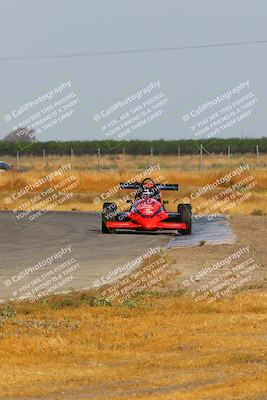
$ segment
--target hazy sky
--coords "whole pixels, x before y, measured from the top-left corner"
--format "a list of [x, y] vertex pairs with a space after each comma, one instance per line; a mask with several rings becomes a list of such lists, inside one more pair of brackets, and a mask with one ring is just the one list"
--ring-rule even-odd
[[[46, 128], [39, 136], [40, 140], [105, 139], [103, 123], [111, 123], [112, 119], [160, 93], [164, 93], [164, 98], [168, 99], [162, 108], [162, 113], [144, 125], [125, 135], [125, 139], [135, 138], [142, 139], [163, 138], [167, 139], [194, 138], [191, 121], [195, 123], [235, 101], [251, 92], [257, 100], [250, 109], [250, 113], [237, 123], [225, 128], [219, 135], [223, 137], [249, 135], [256, 137], [266, 136], [266, 114], [267, 94], [266, 90], [267, 44], [262, 44], [167, 51], [157, 51], [85, 56], [34, 58], [40, 56], [69, 55], [142, 49], [151, 49], [251, 41], [267, 40], [267, 2], [263, 0], [250, 1], [246, 0], [159, 1], [151, 0], [75, 0], [0, 0], [0, 39], [1, 43], [0, 66], [1, 95], [0, 100], [0, 138], [4, 137], [15, 125], [68, 94], [74, 93], [79, 100], [73, 108], [72, 114], [50, 128]], [[160, 86], [153, 89], [150, 94], [133, 101], [109, 117], [100, 114], [111, 105], [136, 93], [158, 81]], [[201, 114], [199, 118], [191, 115], [199, 106], [228, 92], [240, 83], [249, 81], [249, 86]], [[32, 101], [67, 81], [71, 81], [71, 87], [18, 116], [17, 110], [27, 102]], [[94, 121], [93, 116], [101, 115], [101, 121]], [[185, 114], [190, 116], [190, 121], [182, 121]], [[12, 116], [11, 121], [5, 121], [5, 116]], [[116, 134], [109, 137], [116, 139]]]

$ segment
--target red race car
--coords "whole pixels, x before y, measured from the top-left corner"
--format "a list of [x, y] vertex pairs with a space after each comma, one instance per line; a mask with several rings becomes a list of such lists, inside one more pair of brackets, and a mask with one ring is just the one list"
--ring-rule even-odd
[[156, 183], [152, 178], [146, 178], [140, 183], [120, 183], [121, 189], [136, 189], [135, 197], [135, 201], [127, 200], [131, 205], [129, 211], [125, 212], [118, 212], [116, 203], [103, 203], [102, 220], [102, 233], [112, 233], [118, 230], [152, 231], [163, 230], [176, 230], [182, 234], [191, 234], [192, 208], [190, 204], [179, 204], [176, 212], [171, 212], [166, 210], [165, 205], [168, 201], [163, 201], [161, 197], [160, 190], [167, 190], [178, 191], [178, 184], [162, 184]]

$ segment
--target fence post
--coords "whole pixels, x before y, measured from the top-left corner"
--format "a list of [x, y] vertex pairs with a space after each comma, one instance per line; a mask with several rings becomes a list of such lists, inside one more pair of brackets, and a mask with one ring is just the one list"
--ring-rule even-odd
[[101, 152], [99, 147], [97, 150], [97, 160], [98, 170], [100, 170], [100, 160]]
[[201, 143], [200, 148], [200, 156], [199, 165], [199, 169], [202, 170], [203, 166], [203, 146]]
[[43, 168], [46, 169], [47, 169], [47, 162], [46, 155], [46, 151], [47, 150], [43, 149]]
[[229, 145], [227, 149], [228, 158], [232, 157], [231, 156], [231, 150]]
[[17, 171], [20, 167], [20, 154], [18, 150], [17, 149], [16, 158], [16, 165]]
[[256, 145], [256, 160], [257, 164], [259, 160], [259, 147], [260, 146]]
[[72, 148], [71, 147], [70, 154], [71, 163], [73, 163], [74, 159], [74, 152]]

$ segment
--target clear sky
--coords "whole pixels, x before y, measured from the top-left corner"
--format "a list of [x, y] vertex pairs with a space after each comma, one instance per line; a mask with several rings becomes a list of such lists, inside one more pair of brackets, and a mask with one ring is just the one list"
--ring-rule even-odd
[[[229, 91], [241, 82], [249, 82], [249, 86], [229, 100], [224, 100], [200, 116], [206, 117], [252, 91], [257, 101], [251, 108], [251, 113], [232, 126], [226, 128], [220, 133], [220, 137], [239, 136], [266, 137], [267, 81], [266, 77], [267, 63], [267, 43], [161, 51], [123, 52], [127, 50], [167, 48], [238, 42], [267, 41], [267, 2], [263, 0], [201, 0], [164, 0], [94, 0], [0, 0], [0, 41], [1, 45], [0, 64], [1, 71], [0, 78], [0, 138], [4, 137], [18, 121], [19, 117], [12, 117], [11, 121], [5, 121], [5, 115], [12, 115], [12, 111], [57, 87], [63, 82], [71, 81], [71, 90], [65, 88], [61, 95], [45, 101], [19, 118], [20, 122], [64, 95], [74, 92], [79, 101], [73, 108], [73, 114], [39, 134], [39, 140], [76, 140], [105, 139], [102, 122], [112, 122], [112, 117], [96, 122], [93, 117], [113, 104], [130, 96], [146, 87], [151, 83], [160, 81], [160, 88], [154, 88], [150, 95], [143, 97], [142, 101], [162, 92], [168, 100], [161, 115], [128, 134], [124, 138], [152, 139], [161, 138], [167, 139], [194, 138], [191, 123], [202, 120], [190, 114], [201, 105]], [[122, 108], [114, 117], [140, 104], [142, 100], [136, 100]], [[81, 54], [98, 52], [108, 54], [81, 56]], [[189, 113], [191, 118], [189, 122], [182, 119]]]

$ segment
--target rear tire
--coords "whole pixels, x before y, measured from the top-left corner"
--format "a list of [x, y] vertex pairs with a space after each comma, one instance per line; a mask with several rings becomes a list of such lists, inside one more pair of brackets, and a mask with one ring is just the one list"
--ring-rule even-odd
[[187, 229], [183, 229], [179, 230], [179, 234], [180, 233], [183, 235], [191, 234], [192, 226], [192, 208], [191, 204], [179, 204], [178, 207], [178, 212], [180, 215], [180, 222], [186, 223], [188, 227]]
[[106, 222], [110, 221], [114, 221], [115, 217], [116, 212], [117, 214], [117, 207], [115, 203], [114, 203], [107, 202], [103, 204], [102, 217], [102, 233], [106, 233], [109, 234], [115, 231], [114, 230], [107, 227]]

